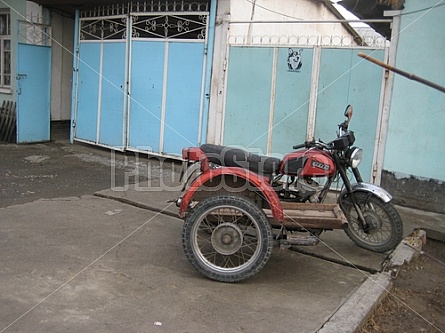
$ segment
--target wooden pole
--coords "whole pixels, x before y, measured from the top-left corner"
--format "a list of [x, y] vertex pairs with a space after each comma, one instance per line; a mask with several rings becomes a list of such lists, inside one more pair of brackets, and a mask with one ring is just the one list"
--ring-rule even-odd
[[413, 74], [411, 74], [384, 63], [361, 52], [359, 52], [358, 55], [359, 56], [380, 66], [396, 73], [406, 77], [411, 80], [417, 81], [433, 88], [445, 93], [445, 87], [441, 86], [430, 81], [424, 79]]

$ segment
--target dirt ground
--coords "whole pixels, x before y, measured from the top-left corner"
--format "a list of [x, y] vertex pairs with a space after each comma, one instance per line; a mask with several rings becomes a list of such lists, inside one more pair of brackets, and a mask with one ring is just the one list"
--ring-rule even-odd
[[427, 333], [434, 332], [445, 332], [445, 243], [428, 239], [422, 251], [426, 253], [421, 255], [415, 260], [408, 265], [402, 268], [394, 282], [394, 286], [391, 292], [383, 301], [360, 332], [360, 333], [395, 332], [399, 333], [410, 332], [423, 332]]
[[0, 208], [30, 202], [44, 198], [68, 197], [92, 194], [100, 190], [127, 185], [146, 180], [159, 178], [162, 169], [163, 174], [172, 174], [171, 170], [175, 171], [176, 164], [171, 161], [153, 158], [148, 159], [146, 154], [130, 153], [125, 154], [77, 143], [71, 146], [68, 141], [60, 142], [53, 142], [24, 145], [8, 144], [0, 144]]

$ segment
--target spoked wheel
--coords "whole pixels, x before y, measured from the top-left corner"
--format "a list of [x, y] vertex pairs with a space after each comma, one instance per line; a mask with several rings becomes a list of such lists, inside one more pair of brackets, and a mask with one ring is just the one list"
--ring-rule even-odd
[[251, 201], [243, 197], [225, 195], [207, 198], [199, 203], [185, 221], [182, 235], [183, 249], [190, 263], [202, 274], [208, 278], [223, 282], [238, 282], [249, 278], [258, 272], [266, 263], [271, 255], [272, 247], [272, 233], [270, 224], [264, 212]]
[[385, 203], [371, 193], [357, 192], [353, 195], [355, 195], [357, 202], [362, 211], [368, 228], [364, 229], [358, 219], [358, 215], [352, 203], [351, 196], [347, 195], [341, 199], [340, 206], [348, 219], [349, 224], [347, 229], [345, 229], [346, 234], [359, 246], [372, 251], [379, 252], [385, 252], [393, 249], [401, 242], [403, 235], [403, 223], [397, 211], [394, 207], [391, 202]]

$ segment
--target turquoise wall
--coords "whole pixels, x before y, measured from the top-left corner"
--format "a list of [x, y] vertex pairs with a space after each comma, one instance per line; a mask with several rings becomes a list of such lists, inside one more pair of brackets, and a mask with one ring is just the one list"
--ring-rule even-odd
[[384, 50], [342, 49], [322, 49], [319, 81], [318, 86], [319, 90], [318, 95], [315, 128], [315, 138], [323, 140], [327, 142], [334, 139], [338, 130], [337, 124], [339, 124], [345, 119], [343, 115], [345, 108], [349, 103], [353, 108], [353, 116], [349, 126], [350, 130], [354, 131], [356, 140], [354, 145], [363, 149], [363, 160], [360, 166], [360, 172], [364, 181], [371, 183], [373, 155], [378, 117], [380, 92], [383, 72], [373, 64], [357, 56], [358, 52], [364, 52], [381, 61], [384, 57]]
[[269, 118], [273, 54], [273, 48], [264, 48], [230, 47], [229, 75], [227, 93], [224, 135], [224, 145], [238, 145], [247, 148], [261, 149], [264, 154], [266, 152]]
[[[313, 50], [296, 48], [302, 52], [302, 67], [297, 71], [290, 71], [287, 63], [289, 52], [289, 47], [276, 48], [277, 64], [274, 68], [274, 47], [231, 47], [229, 61], [226, 110], [225, 109], [224, 145], [240, 146], [261, 154], [266, 154], [269, 126], [270, 121], [272, 126], [271, 141], [271, 155], [281, 156], [291, 150], [293, 145], [304, 142], [306, 135], [308, 106], [310, 99], [310, 92], [313, 56]], [[273, 74], [275, 74], [276, 82], [276, 88], [272, 89]], [[274, 95], [272, 108], [274, 114], [270, 114], [272, 94]]]
[[[402, 177], [411, 176], [418, 178], [428, 178], [445, 181], [445, 147], [443, 143], [445, 136], [445, 94], [427, 86], [396, 74], [392, 98], [385, 158], [383, 168]], [[396, 67], [445, 87], [445, 4], [434, 7], [438, 2], [434, 0], [425, 0], [421, 1], [407, 0], [401, 18], [401, 29], [397, 54]]]
[[[315, 126], [315, 138], [327, 142], [336, 138], [337, 125], [345, 119], [343, 115], [346, 105], [351, 104], [354, 109], [354, 114], [350, 127], [356, 134], [356, 145], [364, 150], [364, 157], [360, 170], [365, 181], [371, 181], [373, 156], [383, 70], [357, 56], [358, 51], [365, 52], [382, 61], [384, 57], [384, 50], [333, 48], [325, 48], [321, 50], [321, 57], [315, 61], [320, 62], [320, 72], [318, 77], [313, 77], [314, 50], [309, 48], [267, 47], [237, 47], [231, 46], [229, 59], [224, 131], [224, 145], [240, 146], [253, 152], [265, 154], [269, 136], [271, 141], [269, 154], [279, 157], [292, 150], [293, 145], [302, 143], [306, 140], [311, 85], [317, 80], [318, 90]], [[290, 70], [288, 63], [288, 58], [291, 51], [298, 51], [301, 56], [302, 66], [296, 70]], [[272, 125], [270, 134], [268, 124]], [[274, 55], [277, 61], [274, 66]], [[274, 89], [273, 81], [277, 83]]]

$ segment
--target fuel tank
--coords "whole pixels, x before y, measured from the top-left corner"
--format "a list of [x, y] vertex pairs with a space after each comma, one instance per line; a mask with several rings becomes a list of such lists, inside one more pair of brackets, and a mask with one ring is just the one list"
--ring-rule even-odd
[[306, 177], [326, 177], [334, 175], [336, 171], [334, 161], [328, 152], [316, 149], [311, 149], [309, 150], [305, 149], [292, 152], [285, 155], [280, 165], [279, 170], [281, 174], [293, 176]]

